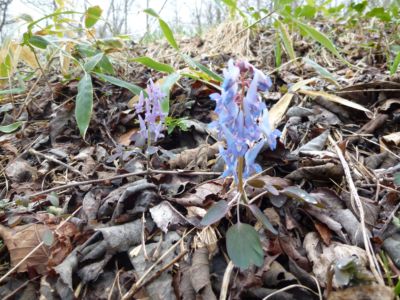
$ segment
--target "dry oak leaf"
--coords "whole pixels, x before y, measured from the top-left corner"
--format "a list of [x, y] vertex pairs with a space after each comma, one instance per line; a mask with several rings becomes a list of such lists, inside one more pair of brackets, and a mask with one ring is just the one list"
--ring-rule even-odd
[[[29, 224], [27, 225], [17, 226], [11, 229], [0, 224], [0, 234], [10, 254], [11, 262], [11, 266], [13, 267], [19, 263], [23, 259], [37, 246], [43, 241], [44, 234], [50, 230], [48, 226], [41, 224]], [[31, 255], [18, 267], [17, 272], [24, 272], [28, 271], [28, 268], [34, 268], [38, 274], [42, 274], [46, 273], [48, 259], [50, 254], [49, 247], [44, 244]]]

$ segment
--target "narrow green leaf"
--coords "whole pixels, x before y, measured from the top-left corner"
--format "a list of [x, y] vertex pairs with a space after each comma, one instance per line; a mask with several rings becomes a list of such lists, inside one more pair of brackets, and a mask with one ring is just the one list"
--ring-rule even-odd
[[400, 172], [398, 172], [394, 174], [394, 183], [396, 186], [400, 186]]
[[91, 72], [102, 59], [104, 55], [103, 53], [99, 53], [95, 55], [89, 58], [89, 59], [84, 65], [84, 70], [87, 72]]
[[336, 81], [334, 77], [330, 72], [314, 61], [308, 58], [304, 57], [303, 58], [303, 62], [307, 65], [315, 69], [316, 72], [322, 76], [331, 79], [332, 81]]
[[218, 82], [222, 82], [223, 80], [223, 78], [206, 67], [200, 63], [194, 60], [187, 55], [185, 54], [181, 54], [181, 55], [185, 61], [189, 64], [190, 67], [199, 69], [207, 75]]
[[400, 281], [399, 279], [394, 289], [394, 292], [396, 296], [400, 296]]
[[255, 205], [252, 204], [248, 206], [251, 211], [253, 214], [257, 219], [264, 227], [266, 229], [272, 233], [276, 235], [279, 233], [277, 231], [270, 222], [266, 215]]
[[285, 16], [289, 16], [300, 29], [305, 32], [313, 39], [319, 43], [333, 54], [338, 57], [341, 61], [349, 65], [349, 64], [342, 56], [337, 49], [334, 44], [326, 35], [312, 27], [308, 25], [301, 22], [292, 16], [288, 14]]
[[218, 221], [224, 217], [227, 213], [229, 210], [229, 206], [227, 202], [223, 200], [217, 202], [211, 207], [210, 207], [206, 214], [203, 218], [200, 224], [204, 226], [207, 226], [212, 224]]
[[173, 33], [172, 31], [166, 22], [160, 18], [159, 19], [159, 24], [163, 33], [165, 37], [169, 43], [174, 49], [179, 50], [179, 47], [173, 35]]
[[49, 43], [44, 37], [35, 35], [29, 38], [29, 44], [35, 47], [42, 49], [46, 49]]
[[10, 133], [20, 128], [23, 122], [20, 121], [7, 125], [0, 126], [0, 132], [5, 133]]
[[147, 8], [149, 9], [145, 9], [144, 12], [154, 17], [159, 18], [159, 15], [151, 8]]
[[136, 95], [140, 95], [140, 92], [145, 92], [142, 88], [136, 85], [111, 76], [95, 72], [94, 73], [95, 75], [101, 79], [117, 86], [125, 88], [132, 92], [132, 93]]
[[85, 13], [85, 26], [86, 28], [90, 28], [94, 26], [96, 24], [100, 17], [102, 13], [102, 11], [101, 7], [97, 5], [98, 6], [95, 6], [89, 7]]
[[171, 66], [167, 64], [161, 63], [152, 59], [152, 58], [145, 56], [141, 57], [135, 58], [132, 59], [129, 59], [130, 62], [137, 62], [142, 64], [157, 71], [168, 73], [172, 73], [175, 72], [175, 69]]
[[285, 195], [296, 200], [304, 201], [311, 204], [318, 204], [318, 201], [311, 195], [304, 190], [296, 186], [289, 186], [282, 190], [281, 192]]
[[166, 96], [162, 102], [161, 103], [161, 107], [162, 111], [168, 115], [169, 111], [170, 89], [171, 91], [172, 86], [180, 79], [181, 75], [178, 73], [172, 73], [165, 78], [161, 86], [161, 89], [162, 91]]
[[390, 75], [391, 75], [395, 74], [397, 70], [400, 63], [400, 51], [399, 51], [396, 56], [390, 68]]
[[78, 92], [76, 100], [75, 112], [75, 116], [80, 133], [83, 138], [85, 138], [86, 132], [89, 126], [93, 108], [93, 89], [91, 76], [86, 72], [80, 81], [79, 80], [78, 87]]
[[152, 9], [151, 8], [149, 9], [145, 9], [144, 12], [152, 16], [157, 18], [159, 22], [160, 27], [164, 35], [168, 42], [174, 49], [179, 50], [179, 47], [175, 39], [172, 31], [168, 24]]
[[286, 51], [290, 59], [292, 60], [296, 59], [296, 55], [294, 50], [292, 41], [290, 36], [286, 28], [282, 22], [278, 19], [276, 19], [276, 23], [280, 31], [280, 35], [284, 45]]
[[275, 65], [276, 67], [280, 67], [282, 63], [282, 54], [281, 43], [281, 39], [279, 35], [277, 33], [276, 38], [274, 50], [275, 58]]
[[243, 270], [249, 268], [251, 265], [262, 266], [264, 259], [264, 255], [259, 236], [256, 230], [251, 226], [247, 224], [241, 223], [237, 223], [228, 229], [226, 236], [226, 241], [227, 251], [230, 258], [236, 266]]

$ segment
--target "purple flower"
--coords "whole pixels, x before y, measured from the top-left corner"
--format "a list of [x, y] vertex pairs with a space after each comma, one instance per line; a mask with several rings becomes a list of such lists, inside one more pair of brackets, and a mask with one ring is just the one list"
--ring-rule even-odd
[[255, 172], [260, 172], [262, 167], [254, 161], [266, 142], [273, 151], [276, 147], [276, 139], [281, 135], [279, 130], [271, 130], [268, 118], [268, 111], [265, 104], [259, 96], [258, 91], [267, 91], [272, 85], [270, 78], [247, 62], [241, 61], [235, 62], [231, 59], [228, 63], [228, 68], [224, 70], [224, 81], [221, 87], [221, 94], [217, 93], [210, 95], [210, 98], [216, 102], [215, 112], [218, 116], [218, 120], [211, 123], [210, 127], [217, 129], [219, 138], [226, 141], [226, 147], [220, 147], [220, 155], [226, 164], [226, 169], [222, 176], [233, 176], [237, 182], [238, 179], [237, 168], [239, 158], [244, 158], [245, 164], [243, 172], [244, 179], [248, 177]]
[[[148, 96], [146, 98], [142, 92], [140, 93], [138, 102], [135, 106], [136, 112], [138, 116], [140, 127], [140, 135], [145, 139], [152, 138], [154, 143], [159, 138], [163, 137], [163, 134], [161, 133], [165, 128], [164, 122], [167, 114], [163, 112], [161, 108], [161, 103], [165, 95], [161, 90], [159, 86], [155, 85], [151, 79], [146, 90]], [[144, 114], [144, 118], [139, 114]]]

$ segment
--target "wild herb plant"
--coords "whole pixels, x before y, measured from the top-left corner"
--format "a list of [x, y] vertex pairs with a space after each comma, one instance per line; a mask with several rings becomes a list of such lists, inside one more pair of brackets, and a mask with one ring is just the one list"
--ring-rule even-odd
[[[228, 229], [226, 239], [228, 253], [234, 264], [246, 270], [252, 263], [259, 266], [263, 264], [263, 253], [257, 231], [251, 226], [240, 221], [240, 205], [248, 206], [255, 216], [268, 226], [269, 231], [275, 231], [261, 211], [254, 206], [250, 206], [244, 187], [244, 180], [254, 174], [262, 171], [261, 166], [256, 163], [256, 157], [266, 144], [273, 151], [277, 145], [277, 139], [281, 134], [279, 130], [274, 130], [270, 127], [267, 107], [260, 97], [258, 92], [268, 90], [272, 84], [270, 78], [246, 61], [236, 61], [230, 60], [227, 68], [224, 72], [224, 79], [221, 93], [215, 93], [210, 96], [212, 100], [216, 101], [216, 107], [215, 111], [219, 119], [209, 125], [218, 130], [218, 138], [222, 141], [226, 141], [225, 146], [220, 146], [220, 154], [226, 165], [226, 169], [222, 176], [233, 176], [238, 191], [234, 203], [237, 208], [237, 223]], [[209, 225], [221, 219], [231, 208], [225, 201], [221, 201], [209, 210], [202, 221], [202, 225]]]
[[[145, 141], [147, 141], [147, 147], [146, 152], [149, 154], [154, 153], [154, 148], [152, 147], [152, 143], [157, 141], [159, 138], [164, 136], [162, 132], [166, 128], [165, 123], [167, 113], [163, 111], [161, 105], [163, 101], [166, 96], [164, 92], [162, 92], [161, 88], [157, 85], [150, 79], [149, 83], [146, 90], [147, 96], [145, 96], [143, 92], [140, 93], [138, 102], [135, 106], [136, 112], [138, 115], [139, 125], [140, 123], [139, 139], [137, 139], [137, 143], [139, 146], [144, 144]], [[143, 113], [144, 119], [142, 116]]]

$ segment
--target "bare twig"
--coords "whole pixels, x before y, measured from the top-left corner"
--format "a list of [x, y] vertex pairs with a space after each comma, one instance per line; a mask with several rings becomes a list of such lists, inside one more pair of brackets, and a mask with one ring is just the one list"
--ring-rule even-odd
[[46, 159], [56, 163], [60, 165], [81, 176], [85, 179], [88, 179], [88, 177], [80, 171], [73, 167], [55, 158], [42, 153], [35, 150], [31, 148], [28, 152], [34, 155], [40, 156]]
[[163, 255], [159, 257], [155, 263], [149, 268], [147, 270], [123, 297], [122, 299], [125, 300], [131, 299], [132, 297], [143, 284], [143, 283], [145, 279], [158, 264], [171, 252], [177, 247], [184, 238], [192, 232], [196, 228], [193, 228], [187, 232], [182, 236], [180, 240], [179, 240], [168, 249]]
[[364, 245], [368, 258], [371, 270], [375, 278], [379, 284], [384, 284], [383, 278], [379, 268], [379, 265], [374, 255], [372, 246], [370, 241], [367, 235], [367, 231], [365, 223], [365, 213], [363, 205], [361, 200], [358, 194], [357, 189], [352, 178], [350, 169], [348, 164], [341, 150], [337, 144], [330, 135], [329, 140], [334, 147], [341, 162], [345, 175], [347, 182], [351, 195], [355, 202], [358, 212], [360, 219], [362, 235], [363, 235]]
[[118, 175], [105, 178], [101, 179], [96, 179], [83, 181], [73, 182], [63, 185], [58, 186], [45, 190], [35, 193], [26, 196], [29, 197], [34, 197], [56, 191], [73, 187], [91, 184], [100, 183], [113, 180], [136, 176], [146, 175], [151, 174], [178, 174], [188, 176], [209, 175], [214, 176], [218, 176], [222, 174], [219, 172], [196, 171], [174, 170], [158, 170], [150, 169], [148, 170], [135, 172]]

